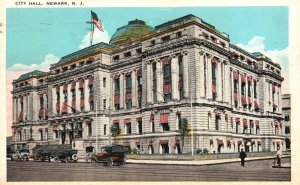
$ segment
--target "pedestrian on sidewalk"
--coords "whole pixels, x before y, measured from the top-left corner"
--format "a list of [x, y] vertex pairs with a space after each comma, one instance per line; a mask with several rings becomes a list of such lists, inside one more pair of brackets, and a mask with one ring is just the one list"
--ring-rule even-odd
[[241, 160], [241, 166], [245, 167], [245, 159], [247, 156], [245, 152], [244, 152], [242, 148], [240, 153], [239, 156]]
[[277, 150], [276, 155], [277, 161], [277, 165], [280, 166], [281, 166], [281, 162], [282, 152], [280, 149], [280, 147], [278, 147]]

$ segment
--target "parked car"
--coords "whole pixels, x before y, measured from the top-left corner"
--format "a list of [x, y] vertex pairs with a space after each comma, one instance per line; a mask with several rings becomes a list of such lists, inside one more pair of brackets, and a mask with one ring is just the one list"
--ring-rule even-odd
[[45, 148], [41, 148], [37, 150], [33, 155], [34, 161], [38, 161], [38, 160], [42, 161], [46, 161], [50, 162], [51, 154], [51, 150]]
[[66, 149], [68, 150], [64, 150], [58, 153], [58, 154], [55, 158], [55, 160], [61, 161], [62, 163], [65, 162], [77, 162], [78, 158], [77, 154], [78, 150], [72, 149]]
[[29, 150], [27, 149], [18, 149], [20, 150], [16, 150], [16, 152], [11, 155], [11, 159], [12, 161], [15, 160], [24, 160], [29, 161]]
[[126, 160], [125, 150], [123, 145], [109, 145], [101, 147], [101, 152], [95, 153], [94, 152], [91, 159], [91, 163], [101, 163], [108, 166], [116, 165], [120, 165], [121, 166], [125, 164]]

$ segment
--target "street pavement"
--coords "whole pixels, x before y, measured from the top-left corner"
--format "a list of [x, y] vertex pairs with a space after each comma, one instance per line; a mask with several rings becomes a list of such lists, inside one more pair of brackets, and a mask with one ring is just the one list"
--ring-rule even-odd
[[[25, 161], [7, 161], [7, 181], [11, 182], [16, 181], [291, 181], [291, 168], [272, 168], [273, 159], [248, 160], [245, 167], [240, 167], [240, 161], [234, 160], [216, 164], [208, 164], [208, 162], [196, 165], [194, 161], [187, 161], [183, 164], [179, 164], [183, 162], [179, 160], [177, 165], [165, 164], [160, 163], [158, 164], [145, 164], [144, 161], [130, 160], [123, 166], [116, 166], [108, 167], [100, 164], [78, 163], [41, 162]], [[283, 164], [290, 164], [290, 157], [283, 158]]]

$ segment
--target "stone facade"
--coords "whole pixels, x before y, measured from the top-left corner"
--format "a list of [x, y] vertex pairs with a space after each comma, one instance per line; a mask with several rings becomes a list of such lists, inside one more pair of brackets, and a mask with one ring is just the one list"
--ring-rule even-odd
[[289, 94], [283, 94], [282, 97], [282, 113], [284, 117], [283, 126], [284, 124], [284, 130], [283, 130], [286, 142], [286, 148], [289, 149], [291, 148], [291, 95]]
[[[274, 151], [278, 146], [285, 150], [285, 145], [281, 121], [283, 119], [281, 107], [281, 84], [283, 80], [280, 74], [280, 66], [274, 63], [267, 57], [259, 53], [250, 53], [230, 43], [228, 35], [219, 31], [199, 18], [192, 15], [188, 15], [151, 28], [141, 20], [130, 21], [128, 25], [121, 27], [112, 38], [110, 44], [102, 43], [96, 44], [66, 56], [57, 63], [51, 66], [49, 72], [34, 75], [26, 74], [13, 82], [14, 88], [12, 92], [14, 100], [13, 144], [25, 147], [29, 145], [53, 143], [60, 144], [70, 144], [75, 148], [83, 152], [87, 146], [100, 146], [116, 142], [132, 149], [136, 148], [139, 152], [147, 154], [173, 154], [180, 153], [183, 145], [183, 153], [189, 153], [198, 149], [207, 149], [209, 153], [218, 152], [238, 152], [243, 146], [248, 152], [267, 151]], [[188, 128], [192, 130], [184, 139], [184, 145], [179, 132], [182, 121], [187, 120]], [[115, 138], [110, 135], [110, 128], [112, 124], [118, 124], [121, 131], [120, 135]], [[147, 30], [136, 32], [134, 36], [129, 34], [132, 29], [138, 30], [141, 26]], [[21, 111], [24, 118], [19, 120]]]

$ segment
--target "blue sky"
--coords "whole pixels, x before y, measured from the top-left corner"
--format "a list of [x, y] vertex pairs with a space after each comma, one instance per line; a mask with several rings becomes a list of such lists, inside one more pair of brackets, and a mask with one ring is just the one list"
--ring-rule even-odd
[[[153, 26], [163, 23], [169, 20], [175, 19], [188, 14], [192, 14], [215, 26], [219, 31], [228, 33], [232, 44], [242, 44], [246, 45], [254, 36], [260, 36], [264, 38], [264, 42], [265, 50], [282, 50], [288, 46], [288, 7], [185, 7], [183, 8], [92, 8], [103, 22], [105, 29], [111, 37], [118, 27], [127, 24], [129, 20], [138, 19], [144, 20], [148, 25]], [[88, 32], [89, 25], [84, 22], [90, 20], [90, 12], [91, 8], [85, 8], [78, 9], [74, 8], [68, 9], [64, 8], [56, 9], [52, 8], [38, 9], [16, 9], [8, 8], [7, 13], [7, 68], [11, 68], [15, 64], [20, 63], [26, 65], [38, 64], [44, 61], [46, 55], [51, 53], [58, 57], [61, 57], [77, 50], [83, 38]]]

